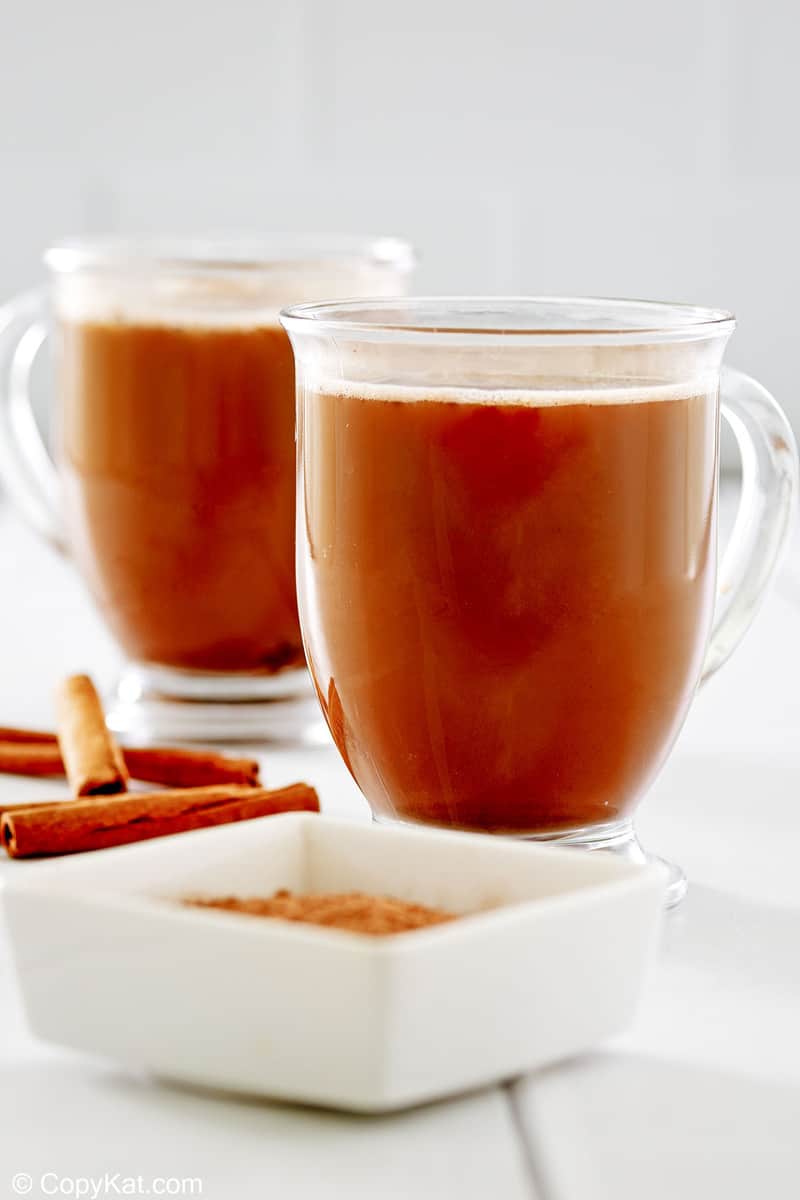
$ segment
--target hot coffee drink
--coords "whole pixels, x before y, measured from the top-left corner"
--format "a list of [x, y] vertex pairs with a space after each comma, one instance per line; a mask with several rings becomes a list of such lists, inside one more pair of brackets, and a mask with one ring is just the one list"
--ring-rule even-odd
[[[319, 741], [321, 725], [302, 651], [295, 586], [295, 372], [291, 345], [278, 320], [282, 304], [324, 297], [395, 296], [403, 292], [414, 259], [410, 247], [398, 239], [259, 235], [252, 237], [96, 237], [65, 241], [47, 250], [50, 288], [6, 304], [0, 318], [0, 473], [3, 485], [38, 531], [73, 558], [127, 659], [107, 715], [111, 728], [134, 739]], [[51, 426], [59, 470], [55, 470], [29, 407], [28, 373], [51, 329], [56, 373]]]
[[493, 394], [351, 385], [304, 388], [301, 400], [305, 552], [300, 584], [312, 674], [339, 750], [376, 813], [400, 819], [495, 832], [554, 834], [617, 822], [628, 815], [667, 753], [685, 715], [701, 670], [715, 601], [717, 391], [652, 387]]
[[288, 337], [278, 325], [188, 324], [110, 320], [61, 321], [60, 453], [70, 543], [102, 613], [127, 654], [139, 662], [217, 672], [273, 672], [303, 663], [294, 580], [294, 368]]
[[[649, 859], [633, 832], [632, 812], [671, 749], [697, 687], [723, 664], [747, 629], [786, 536], [799, 471], [791, 428], [764, 387], [721, 362], [735, 320], [723, 310], [651, 302], [589, 298], [469, 296], [299, 304], [281, 314], [294, 348], [298, 383], [298, 599], [304, 642], [319, 699], [341, 754], [377, 817], [549, 839], [610, 850], [639, 865]], [[719, 413], [728, 419], [742, 452], [744, 488], [715, 596]], [[681, 869], [666, 863], [666, 903], [675, 905], [686, 891]]]

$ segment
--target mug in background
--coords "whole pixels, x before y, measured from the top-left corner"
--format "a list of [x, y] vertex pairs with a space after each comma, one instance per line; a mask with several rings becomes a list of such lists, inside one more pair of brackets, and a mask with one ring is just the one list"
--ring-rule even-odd
[[[315, 724], [297, 615], [294, 562], [295, 449], [293, 356], [277, 312], [286, 302], [361, 294], [394, 295], [403, 291], [413, 258], [402, 241], [277, 237], [257, 240], [202, 241], [95, 238], [54, 245], [44, 257], [51, 274], [50, 292], [24, 296], [0, 310], [0, 383], [4, 413], [0, 454], [3, 481], [23, 512], [52, 543], [73, 555], [104, 618], [132, 665], [123, 674], [109, 721], [115, 729], [145, 737], [303, 738]], [[58, 478], [43, 446], [28, 404], [28, 372], [51, 324], [55, 335], [58, 403], [54, 423]]]
[[[551, 839], [644, 857], [632, 829], [631, 815], [670, 750], [699, 683], [722, 664], [749, 625], [787, 534], [797, 486], [797, 459], [792, 432], [782, 412], [760, 385], [729, 368], [722, 373], [722, 409], [740, 443], [744, 473], [740, 511], [716, 587], [720, 368], [734, 320], [727, 312], [653, 303], [557, 299], [423, 299], [301, 305], [282, 314], [295, 351], [298, 391], [298, 594], [306, 651], [320, 701], [337, 747], [378, 818]], [[671, 867], [670, 903], [681, 899], [686, 879]]]

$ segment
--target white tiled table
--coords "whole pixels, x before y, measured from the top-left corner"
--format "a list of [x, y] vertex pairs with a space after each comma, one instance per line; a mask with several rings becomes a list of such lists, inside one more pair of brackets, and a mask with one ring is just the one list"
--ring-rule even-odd
[[[38, 1044], [25, 1030], [6, 942], [0, 938], [0, 1197], [13, 1196], [12, 1176], [28, 1172], [37, 1198], [63, 1181], [92, 1176], [201, 1178], [205, 1200], [247, 1200], [344, 1197], [360, 1200], [493, 1197], [504, 1200], [795, 1200], [800, 1194], [800, 544], [797, 539], [756, 625], [731, 663], [699, 696], [672, 760], [641, 812], [642, 840], [681, 861], [691, 878], [688, 899], [667, 921], [661, 952], [634, 1031], [589, 1056], [497, 1088], [389, 1118], [356, 1118], [286, 1106], [240, 1101], [166, 1087], [116, 1068]], [[69, 567], [34, 542], [0, 503], [0, 724], [51, 724], [50, 696], [56, 680], [69, 670], [89, 668], [104, 683], [115, 673], [115, 655]], [[265, 773], [274, 783], [302, 776], [318, 784], [325, 809], [366, 820], [366, 808], [333, 751], [272, 752], [265, 756]], [[0, 777], [3, 796], [52, 794], [53, 784]], [[0, 873], [34, 869], [36, 864], [1, 863]]]

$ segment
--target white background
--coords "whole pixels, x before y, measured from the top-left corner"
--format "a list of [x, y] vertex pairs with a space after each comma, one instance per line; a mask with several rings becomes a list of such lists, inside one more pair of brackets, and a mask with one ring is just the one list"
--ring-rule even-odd
[[709, 303], [734, 309], [740, 321], [728, 359], [763, 379], [800, 424], [800, 392], [795, 383], [797, 229], [800, 212], [800, 73], [797, 69], [798, 5], [771, 0], [675, 0], [657, 5], [634, 0], [401, 0], [225, 0], [139, 0], [138, 4], [91, 0], [5, 0], [0, 39], [0, 301], [41, 278], [40, 251], [53, 237], [74, 232], [253, 229], [394, 232], [412, 237], [422, 257], [417, 290], [619, 294]]

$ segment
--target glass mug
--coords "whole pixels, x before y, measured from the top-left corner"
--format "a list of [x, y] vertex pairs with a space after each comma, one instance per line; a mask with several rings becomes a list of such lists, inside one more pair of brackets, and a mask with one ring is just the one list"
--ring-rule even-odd
[[[362, 294], [402, 294], [413, 263], [410, 248], [398, 239], [280, 237], [227, 241], [93, 238], [54, 245], [44, 257], [52, 275], [50, 289], [21, 297], [0, 310], [0, 477], [22, 511], [53, 545], [72, 554], [109, 628], [132, 665], [123, 673], [109, 718], [112, 728], [139, 737], [311, 740], [322, 729], [304, 663], [294, 583], [295, 421], [294, 368], [290, 343], [277, 318], [286, 302]], [[58, 402], [55, 426], [57, 474], [40, 438], [29, 404], [28, 374], [49, 331], [54, 332]]]
[[[727, 368], [721, 374], [722, 410], [741, 445], [743, 498], [716, 586], [720, 363], [735, 320], [726, 312], [674, 305], [608, 299], [384, 299], [296, 306], [281, 314], [294, 348], [298, 391], [298, 597], [307, 657], [322, 709], [341, 755], [377, 818], [548, 839], [645, 857], [633, 833], [632, 813], [671, 749], [699, 684], [723, 663], [748, 627], [786, 538], [797, 490], [797, 457], [790, 425], [773, 399], [754, 380]], [[670, 866], [669, 901], [675, 904], [686, 888], [683, 873]]]

